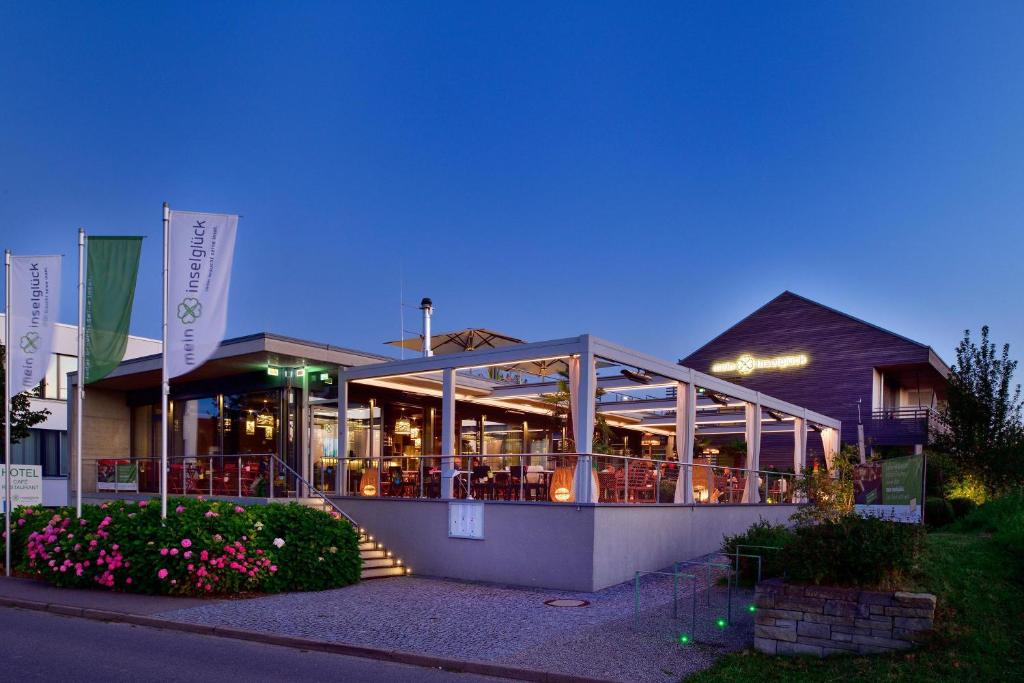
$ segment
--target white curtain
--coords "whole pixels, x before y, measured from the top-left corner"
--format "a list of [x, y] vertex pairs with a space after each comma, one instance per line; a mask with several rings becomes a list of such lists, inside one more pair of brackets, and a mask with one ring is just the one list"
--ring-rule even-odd
[[839, 435], [836, 429], [832, 428], [822, 428], [821, 435], [827, 470], [832, 471], [835, 457], [837, 455], [839, 447]]
[[[593, 451], [593, 431], [594, 425], [592, 419], [586, 425], [581, 417], [581, 401], [591, 401], [589, 413], [593, 416], [597, 382], [596, 375], [596, 366], [592, 356], [588, 356], [588, 368], [581, 368], [580, 356], [568, 358], [570, 400], [570, 407], [572, 414], [572, 428], [576, 451], [579, 455], [573, 483], [573, 495], [576, 502], [589, 503], [596, 502], [598, 493], [597, 476], [592, 467], [592, 458], [589, 454]], [[588, 372], [589, 396], [581, 396], [581, 371]]]
[[693, 485], [693, 448], [695, 428], [696, 404], [696, 391], [694, 385], [680, 382], [677, 386], [676, 405], [676, 450], [680, 469], [674, 494], [674, 503], [689, 504], [694, 504]]
[[759, 470], [760, 443], [761, 439], [761, 422], [762, 412], [760, 402], [753, 404], [749, 403], [745, 404], [745, 420], [746, 424], [745, 437], [747, 445], [747, 458], [746, 462], [747, 476], [747, 485], [744, 490], [741, 502], [746, 503], [751, 502], [760, 504], [759, 482], [756, 470]]
[[581, 452], [581, 445], [579, 421], [579, 399], [580, 369], [580, 360], [578, 356], [572, 356], [567, 360], [569, 378], [568, 382], [569, 388], [570, 409], [572, 422], [569, 426], [572, 431], [573, 438], [575, 446], [575, 452]]
[[793, 467], [795, 475], [800, 475], [806, 464], [807, 427], [804, 418], [797, 417], [794, 422], [794, 444]]

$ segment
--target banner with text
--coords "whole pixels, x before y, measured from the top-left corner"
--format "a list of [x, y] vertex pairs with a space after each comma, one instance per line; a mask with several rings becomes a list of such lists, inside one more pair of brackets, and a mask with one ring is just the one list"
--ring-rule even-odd
[[88, 246], [87, 257], [84, 332], [84, 383], [89, 384], [105, 377], [123, 360], [127, 345], [142, 241], [141, 237], [90, 237], [86, 238]]
[[212, 355], [225, 335], [230, 278], [238, 216], [233, 215], [170, 211], [167, 304], [168, 310], [166, 360], [169, 378], [185, 374], [199, 367]]
[[924, 455], [911, 456], [869, 462], [855, 466], [854, 475], [855, 511], [864, 516], [876, 516], [903, 522], [920, 523], [922, 519], [922, 507], [924, 491]]
[[9, 293], [10, 337], [6, 349], [10, 356], [11, 376], [8, 383], [9, 396], [13, 397], [21, 392], [33, 390], [45, 377], [53, 347], [55, 326], [59, 312], [61, 256], [11, 256], [11, 289]]

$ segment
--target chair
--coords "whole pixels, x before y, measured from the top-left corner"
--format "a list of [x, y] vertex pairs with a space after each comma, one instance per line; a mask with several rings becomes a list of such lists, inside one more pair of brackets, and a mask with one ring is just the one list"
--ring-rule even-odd
[[[512, 476], [510, 472], [495, 472], [492, 487], [492, 494], [494, 499], [511, 500], [513, 496], [512, 487]], [[515, 493], [518, 494], [518, 487]]]
[[509, 469], [510, 486], [512, 495], [512, 501], [519, 501], [519, 488], [522, 487], [525, 493], [525, 482], [522, 477], [524, 469], [522, 465], [511, 465]]
[[387, 495], [394, 497], [402, 497], [404, 486], [403, 472], [401, 466], [389, 466], [387, 477], [388, 491]]
[[481, 465], [472, 467], [471, 482], [472, 497], [480, 499], [486, 499], [490, 497], [492, 487], [488, 479], [490, 472], [490, 467], [486, 465]]
[[654, 482], [650, 465], [639, 462], [630, 466], [628, 476], [628, 488], [630, 499], [628, 502], [645, 501], [654, 502], [656, 494]]
[[543, 466], [538, 465], [529, 465], [526, 470], [525, 481], [525, 494], [532, 500], [547, 500], [547, 481]]
[[619, 502], [620, 498], [619, 493], [619, 487], [617, 482], [622, 481], [617, 470], [598, 472], [599, 488], [599, 502]]

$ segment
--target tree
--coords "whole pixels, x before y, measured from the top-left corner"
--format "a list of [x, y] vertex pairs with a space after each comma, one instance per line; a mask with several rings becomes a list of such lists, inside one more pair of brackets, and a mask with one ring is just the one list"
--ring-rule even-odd
[[[541, 395], [540, 399], [552, 406], [552, 416], [567, 425], [566, 436], [562, 443], [562, 451], [569, 453], [576, 452], [575, 436], [572, 427], [571, 398], [568, 372], [559, 372], [560, 378], [556, 381], [557, 392]], [[609, 453], [612, 436], [612, 431], [603, 415], [597, 414], [595, 418], [595, 430], [592, 442], [592, 449], [594, 453]], [[594, 396], [599, 398], [605, 394], [605, 389], [597, 388]]]
[[[36, 411], [31, 408], [29, 397], [25, 391], [14, 396], [11, 401], [11, 443], [17, 443], [28, 436], [31, 427], [44, 421], [50, 414], [49, 410], [44, 409]], [[6, 392], [5, 360], [6, 356], [6, 347], [0, 343], [0, 392]], [[0, 461], [6, 462], [6, 443], [0, 437]], [[0, 430], [4, 429], [5, 413], [0, 409]], [[0, 397], [6, 394], [0, 393]]]
[[1022, 423], [1022, 405], [1020, 385], [1013, 386], [1012, 379], [1018, 363], [1009, 357], [1009, 344], [1003, 344], [1001, 354], [997, 354], [996, 344], [989, 341], [989, 327], [982, 326], [979, 344], [975, 344], [968, 329], [956, 350], [956, 363], [950, 370], [948, 402], [941, 415], [934, 439], [935, 444], [949, 456], [949, 462], [959, 477], [970, 476], [979, 479], [990, 492], [997, 493], [1024, 482], [1024, 427]]

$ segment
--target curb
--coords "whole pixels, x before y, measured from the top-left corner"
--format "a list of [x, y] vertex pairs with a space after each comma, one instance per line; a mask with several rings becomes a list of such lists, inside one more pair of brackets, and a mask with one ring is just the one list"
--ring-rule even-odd
[[615, 683], [607, 679], [600, 679], [477, 661], [441, 657], [398, 650], [391, 650], [254, 631], [232, 627], [197, 624], [117, 611], [78, 607], [0, 596], [0, 606], [48, 612], [65, 616], [119, 623], [262, 643], [285, 647], [379, 660], [462, 673], [469, 673], [539, 683]]

